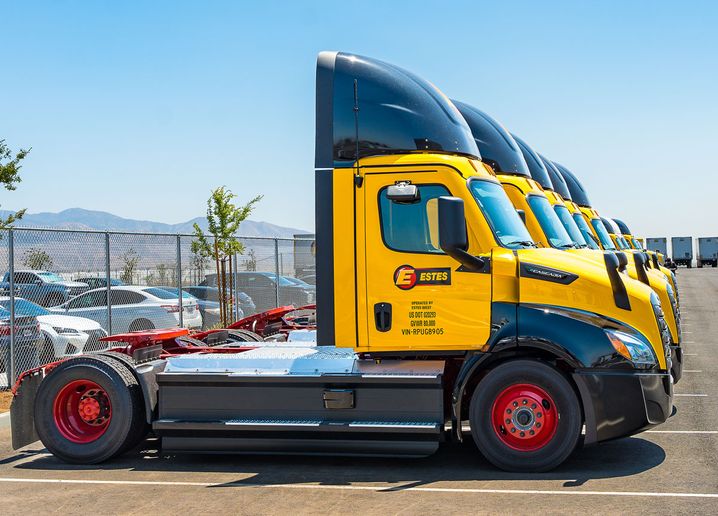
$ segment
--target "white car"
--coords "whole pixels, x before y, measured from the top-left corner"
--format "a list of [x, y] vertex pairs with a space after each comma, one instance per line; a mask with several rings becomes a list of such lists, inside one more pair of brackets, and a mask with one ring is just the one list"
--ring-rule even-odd
[[[111, 318], [111, 331], [107, 307], [107, 288], [93, 289], [71, 299], [58, 307], [50, 308], [50, 312], [66, 315], [85, 317], [97, 322], [105, 329], [114, 334], [147, 329], [179, 327], [180, 306], [177, 295], [156, 287], [126, 286], [112, 286], [110, 290]], [[183, 326], [192, 329], [202, 327], [202, 317], [196, 302], [187, 302], [183, 301], [182, 312]]]
[[[40, 331], [43, 338], [39, 341], [40, 364], [48, 363], [60, 358], [91, 352], [102, 351], [108, 349], [108, 343], [101, 342], [99, 339], [108, 335], [97, 322], [86, 318], [55, 314], [32, 302], [21, 298], [15, 298], [15, 309], [17, 314], [36, 317], [38, 322]], [[0, 297], [0, 306], [9, 310], [10, 304], [10, 297]]]

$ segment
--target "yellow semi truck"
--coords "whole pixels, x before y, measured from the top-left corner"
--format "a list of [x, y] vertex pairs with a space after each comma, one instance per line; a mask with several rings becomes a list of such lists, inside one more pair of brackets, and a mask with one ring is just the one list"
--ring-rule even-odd
[[468, 126], [451, 102], [433, 85], [401, 68], [373, 59], [345, 53], [323, 52], [317, 63], [315, 184], [316, 188], [317, 342], [266, 344], [238, 353], [228, 349], [184, 355], [163, 355], [156, 330], [147, 345], [125, 346], [126, 352], [74, 358], [24, 376], [16, 387], [12, 422], [17, 445], [32, 439], [31, 427], [50, 451], [65, 461], [98, 463], [125, 451], [151, 426], [165, 451], [235, 453], [294, 453], [424, 457], [447, 439], [463, 440], [463, 426], [468, 423], [479, 451], [498, 468], [514, 471], [544, 471], [560, 465], [577, 447], [633, 434], [665, 421], [672, 412], [669, 336], [659, 298], [649, 287], [620, 274], [617, 255], [606, 253], [602, 264], [553, 249], [538, 249], [490, 167], [482, 160]]

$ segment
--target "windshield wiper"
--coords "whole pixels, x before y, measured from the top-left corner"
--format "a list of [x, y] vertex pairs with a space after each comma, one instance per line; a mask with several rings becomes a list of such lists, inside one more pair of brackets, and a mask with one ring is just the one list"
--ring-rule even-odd
[[573, 249], [577, 248], [576, 244], [572, 243], [569, 243], [558, 246], [558, 248], [563, 249], [569, 249], [569, 248]]
[[528, 240], [515, 240], [517, 241], [512, 241], [507, 243], [506, 245], [523, 245], [529, 247], [538, 247], [537, 244], [532, 241]]

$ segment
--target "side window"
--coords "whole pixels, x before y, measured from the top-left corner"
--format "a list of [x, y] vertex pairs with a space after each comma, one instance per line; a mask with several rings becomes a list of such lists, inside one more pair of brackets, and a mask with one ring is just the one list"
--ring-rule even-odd
[[70, 302], [68, 306], [69, 309], [88, 308], [88, 307], [97, 306], [97, 305], [92, 303], [97, 301], [97, 292], [90, 292], [85, 294], [84, 294], [77, 297]]
[[438, 197], [451, 195], [447, 188], [441, 185], [419, 185], [420, 200], [412, 203], [403, 203], [391, 201], [387, 198], [387, 187], [381, 190], [379, 196], [379, 205], [382, 235], [385, 245], [394, 251], [443, 254], [438, 242]]
[[140, 303], [146, 299], [143, 295], [137, 292], [125, 290], [112, 290], [110, 298], [112, 307], [113, 306], [135, 304]]
[[14, 282], [18, 284], [30, 284], [34, 283], [37, 278], [34, 274], [30, 273], [22, 272], [20, 273], [15, 273]]

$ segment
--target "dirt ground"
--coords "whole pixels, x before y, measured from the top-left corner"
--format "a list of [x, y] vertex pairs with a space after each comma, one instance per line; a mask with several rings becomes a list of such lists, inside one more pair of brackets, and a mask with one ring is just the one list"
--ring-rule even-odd
[[0, 413], [4, 412], [9, 410], [12, 399], [12, 393], [8, 390], [6, 391], [0, 391]]

